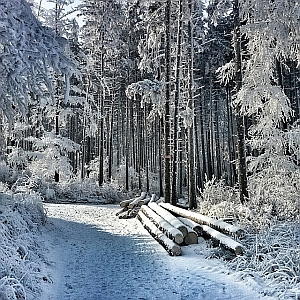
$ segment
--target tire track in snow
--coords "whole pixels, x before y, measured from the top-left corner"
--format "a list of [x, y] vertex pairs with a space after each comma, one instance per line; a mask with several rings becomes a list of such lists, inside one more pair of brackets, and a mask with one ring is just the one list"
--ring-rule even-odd
[[[120, 220], [114, 215], [120, 207], [113, 205], [101, 206], [61, 204], [45, 204], [48, 214], [48, 221], [43, 231], [43, 236], [49, 249], [47, 256], [52, 266], [47, 270], [54, 283], [45, 283], [44, 293], [41, 300], [116, 300], [120, 299], [161, 300], [181, 300], [212, 299], [216, 300], [243, 299], [261, 299], [258, 295], [243, 286], [229, 282], [223, 275], [217, 274], [205, 267], [205, 262], [197, 255], [177, 257], [170, 257], [161, 246], [156, 243], [142, 227], [136, 219], [126, 220]], [[188, 251], [193, 251], [191, 246]]]

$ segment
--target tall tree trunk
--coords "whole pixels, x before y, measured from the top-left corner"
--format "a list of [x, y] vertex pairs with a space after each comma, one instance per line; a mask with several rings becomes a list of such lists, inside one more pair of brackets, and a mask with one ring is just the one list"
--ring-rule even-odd
[[[192, 122], [191, 126], [189, 126], [187, 130], [188, 142], [188, 195], [189, 209], [193, 209], [197, 207], [196, 194], [195, 170], [194, 137], [194, 128], [195, 124]], [[194, 69], [193, 54], [194, 56], [193, 49], [193, 17], [192, 19], [193, 13], [193, 5], [192, 0], [189, 0], [189, 8], [190, 16], [188, 26], [188, 71], [189, 75], [188, 90], [188, 107], [194, 115], [194, 78], [193, 73]], [[191, 117], [194, 122], [194, 118], [195, 117], [191, 116]]]
[[219, 123], [218, 100], [216, 99], [214, 99], [213, 104], [214, 116], [213, 114], [214, 131], [214, 135], [215, 143], [214, 141], [215, 149], [215, 154], [216, 172], [216, 178], [219, 179], [221, 178], [221, 167], [222, 161], [221, 157], [220, 140]]
[[181, 59], [181, 51], [182, 29], [182, 0], [179, 0], [179, 13], [178, 17], [177, 40], [176, 50], [175, 81], [175, 86], [174, 107], [174, 111], [173, 134], [173, 160], [172, 167], [173, 165], [172, 174], [171, 200], [173, 205], [176, 205], [177, 201], [177, 171], [178, 167], [177, 163], [178, 153], [178, 109], [180, 94], [180, 85], [181, 79], [180, 81]]
[[[202, 162], [202, 178], [205, 179], [205, 176], [207, 176], [207, 158], [205, 146], [205, 141], [204, 116], [205, 111], [204, 110], [202, 102], [204, 99], [202, 92], [199, 101], [199, 116], [200, 130], [201, 144]], [[204, 186], [204, 181], [203, 182], [203, 188]]]
[[[243, 205], [249, 196], [247, 188], [247, 169], [246, 164], [245, 141], [245, 134], [244, 119], [240, 112], [240, 108], [238, 106], [236, 109], [237, 137], [237, 143], [238, 173], [239, 195], [240, 201]], [[235, 58], [235, 74], [236, 94], [240, 91], [242, 87], [242, 68], [241, 45], [240, 18], [239, 15], [239, 4], [238, 0], [234, 0], [233, 3], [234, 25], [234, 37], [233, 35]]]
[[[58, 138], [59, 135], [59, 107], [58, 109], [59, 104], [58, 95], [58, 90], [56, 94], [57, 98], [57, 105], [55, 119], [55, 133]], [[55, 172], [54, 176], [55, 182], [59, 182], [60, 177], [59, 175], [59, 171], [57, 170], [55, 170]], [[57, 82], [56, 83], [57, 85]]]
[[[199, 141], [199, 137], [197, 121], [199, 113], [198, 111], [198, 114], [195, 110], [194, 121], [195, 141], [195, 148], [196, 150], [195, 155], [196, 167], [195, 165], [196, 173], [196, 194], [197, 192], [199, 195], [199, 191], [203, 189], [204, 185], [203, 184], [204, 181], [203, 174], [200, 161], [200, 154]], [[195, 107], [199, 106], [197, 101], [197, 103], [196, 104], [194, 99], [194, 105]], [[201, 102], [201, 98], [199, 96], [198, 98]], [[197, 190], [198, 188], [198, 192]]]
[[[58, 76], [56, 76], [56, 102], [57, 100], [56, 106], [55, 125], [55, 133], [58, 138], [59, 134], [59, 99]], [[59, 22], [58, 15], [59, 15], [58, 4], [57, 0], [55, 2], [55, 32], [58, 36], [59, 31], [58, 28], [58, 20]], [[55, 170], [54, 178], [55, 182], [59, 182], [59, 171], [57, 170]]]
[[104, 103], [103, 94], [98, 96], [98, 136], [99, 134], [98, 143], [98, 156], [99, 160], [98, 164], [98, 183], [100, 187], [103, 184], [104, 180], [104, 166], [103, 168], [104, 160], [104, 124], [103, 115]]
[[163, 164], [162, 158], [163, 154], [162, 147], [162, 142], [161, 135], [162, 137], [163, 120], [161, 117], [159, 120], [159, 147], [158, 149], [159, 153], [158, 157], [159, 173], [159, 196], [162, 197], [163, 197], [164, 193], [163, 192], [163, 168], [162, 164]]
[[129, 191], [129, 156], [130, 146], [129, 139], [130, 131], [129, 116], [130, 112], [129, 103], [129, 98], [127, 98], [126, 101], [126, 129], [125, 144], [126, 142], [125, 149], [125, 187], [126, 191]]
[[[98, 155], [99, 162], [98, 171], [98, 183], [101, 187], [104, 182], [104, 115], [105, 91], [100, 82], [98, 94], [98, 150], [99, 148]], [[101, 49], [100, 54], [100, 79], [101, 81], [104, 77], [104, 45], [103, 47], [104, 41], [104, 34], [102, 31], [100, 38]]]
[[113, 156], [113, 131], [114, 113], [114, 101], [113, 99], [111, 110], [110, 123], [109, 134], [109, 147], [108, 160], [109, 158], [108, 167], [108, 179], [110, 183], [112, 178], [112, 174]]
[[165, 68], [164, 72], [165, 78], [165, 105], [164, 126], [165, 130], [164, 131], [164, 197], [166, 203], [170, 203], [171, 199], [171, 171], [170, 164], [171, 160], [170, 149], [170, 99], [171, 91], [170, 93], [171, 75], [171, 34], [170, 30], [171, 24], [171, 0], [167, 0], [165, 8], [165, 42]]
[[232, 111], [230, 103], [230, 89], [228, 85], [226, 87], [226, 100], [227, 116], [228, 124], [227, 137], [228, 157], [229, 162], [228, 163], [228, 184], [233, 187], [236, 182], [236, 176], [235, 169], [236, 171], [234, 160], [235, 162], [235, 155], [234, 144], [235, 146], [234, 136], [233, 132], [234, 132], [233, 126], [233, 122], [232, 117], [233, 119]]
[[91, 80], [90, 76], [88, 76], [87, 81], [86, 95], [83, 114], [83, 128], [81, 146], [81, 179], [83, 180], [85, 177], [85, 173], [86, 155], [86, 138], [87, 124], [86, 107], [88, 106], [88, 102], [90, 89]]

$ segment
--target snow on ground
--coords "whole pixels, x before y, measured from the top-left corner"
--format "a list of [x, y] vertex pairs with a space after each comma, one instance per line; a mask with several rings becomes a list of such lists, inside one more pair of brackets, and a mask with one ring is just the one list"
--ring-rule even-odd
[[[228, 275], [223, 263], [216, 259], [205, 259], [205, 254], [208, 250], [205, 242], [200, 240], [199, 244], [183, 248], [183, 255], [179, 257], [171, 257], [148, 233], [136, 219], [124, 220], [116, 218], [115, 214], [120, 208], [115, 205], [102, 205], [45, 204], [48, 216], [46, 225], [43, 229], [42, 238], [48, 251], [46, 255], [49, 261], [48, 265], [43, 271], [50, 278], [43, 283], [43, 293], [40, 300], [99, 300], [138, 299], [149, 300], [153, 299], [172, 300], [236, 299], [241, 300], [272, 299], [263, 297], [243, 282], [235, 282], [232, 275]], [[254, 283], [254, 289], [260, 290], [259, 283]]]

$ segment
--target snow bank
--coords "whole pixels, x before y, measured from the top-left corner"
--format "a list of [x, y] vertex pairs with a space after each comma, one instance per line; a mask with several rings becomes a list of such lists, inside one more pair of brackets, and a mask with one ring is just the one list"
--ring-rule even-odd
[[41, 274], [41, 266], [42, 262], [41, 253], [41, 246], [37, 241], [37, 235], [39, 234], [38, 227], [45, 222], [45, 215], [40, 197], [36, 195], [21, 194], [11, 195], [0, 193], [0, 300], [13, 299], [37, 299], [40, 292], [40, 282], [49, 279]]

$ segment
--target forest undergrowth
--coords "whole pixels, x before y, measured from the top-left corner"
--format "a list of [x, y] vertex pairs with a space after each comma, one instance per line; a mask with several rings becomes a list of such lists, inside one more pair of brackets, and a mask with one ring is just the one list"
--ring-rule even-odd
[[236, 224], [247, 230], [241, 241], [245, 248], [244, 255], [228, 259], [224, 256], [220, 256], [234, 273], [236, 278], [260, 285], [264, 284], [263, 292], [267, 295], [278, 297], [278, 299], [300, 299], [300, 199], [300, 192], [298, 186], [300, 179], [300, 171], [290, 174], [286, 173], [279, 176], [254, 176], [249, 179], [250, 195], [249, 199], [245, 205], [240, 204], [236, 189], [227, 186], [221, 181], [212, 180], [206, 182], [199, 205], [198, 212], [220, 219], [229, 218]]
[[36, 299], [40, 293], [41, 289], [41, 282], [50, 280], [46, 275], [42, 273], [41, 266], [45, 261], [42, 252], [43, 247], [38, 244], [37, 234], [39, 236], [39, 227], [46, 221], [46, 215], [44, 211], [41, 197], [37, 194], [30, 194], [20, 193], [12, 195], [4, 193], [0, 193], [0, 299], [6, 300], [27, 299]]

